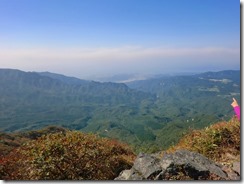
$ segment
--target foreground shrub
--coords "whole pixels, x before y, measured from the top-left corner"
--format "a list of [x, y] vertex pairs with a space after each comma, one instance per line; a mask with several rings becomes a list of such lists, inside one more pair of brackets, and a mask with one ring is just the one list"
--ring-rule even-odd
[[1, 179], [8, 180], [48, 180], [46, 179], [55, 180], [110, 180], [115, 178], [122, 170], [130, 168], [132, 166], [135, 156], [128, 146], [113, 140], [109, 140], [104, 138], [100, 138], [93, 134], [86, 134], [74, 131], [65, 132], [46, 135], [34, 141], [29, 142], [10, 153], [7, 157], [0, 159], [0, 171]]
[[53, 126], [48, 126], [43, 129], [39, 130], [35, 130], [29, 131], [12, 133], [0, 132], [0, 157], [3, 157], [10, 153], [12, 150], [20, 146], [26, 142], [28, 141], [37, 139], [42, 136], [45, 135], [52, 133], [63, 132], [67, 131], [68, 130], [61, 127]]
[[240, 123], [235, 117], [228, 122], [222, 122], [212, 125], [201, 130], [192, 130], [181, 139], [178, 144], [169, 148], [167, 152], [173, 152], [179, 149], [186, 149], [190, 151], [194, 151], [204, 155], [214, 161], [221, 162], [229, 162], [228, 157], [225, 155], [229, 153], [234, 156], [240, 155]]

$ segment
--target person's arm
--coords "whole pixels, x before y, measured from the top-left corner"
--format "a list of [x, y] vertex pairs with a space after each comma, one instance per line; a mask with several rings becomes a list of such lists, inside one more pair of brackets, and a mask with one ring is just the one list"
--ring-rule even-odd
[[240, 121], [240, 107], [239, 106], [235, 106], [234, 109], [236, 115], [239, 121]]
[[236, 115], [239, 121], [240, 121], [240, 108], [235, 98], [233, 98], [233, 100], [232, 104], [231, 104], [234, 109]]

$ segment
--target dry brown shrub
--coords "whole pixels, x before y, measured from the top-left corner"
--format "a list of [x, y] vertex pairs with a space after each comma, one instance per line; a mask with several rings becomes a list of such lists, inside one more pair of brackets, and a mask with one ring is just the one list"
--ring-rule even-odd
[[58, 133], [45, 135], [34, 141], [29, 142], [26, 144], [13, 151], [6, 157], [0, 159], [0, 173], [1, 179], [8, 180], [112, 180], [123, 170], [131, 167], [135, 156], [131, 149], [126, 145], [113, 140], [109, 140], [104, 138], [100, 138], [93, 134], [86, 134], [74, 131], [69, 131], [64, 133]]
[[221, 162], [228, 162], [231, 161], [225, 158], [226, 153], [230, 153], [231, 155], [238, 156], [240, 153], [240, 122], [236, 118], [232, 118], [229, 122], [220, 122], [200, 130], [191, 130], [184, 136], [180, 139], [179, 143], [174, 146], [170, 147], [165, 153], [170, 153], [174, 152], [179, 149], [186, 149], [190, 151], [194, 151], [204, 155], [214, 161]]

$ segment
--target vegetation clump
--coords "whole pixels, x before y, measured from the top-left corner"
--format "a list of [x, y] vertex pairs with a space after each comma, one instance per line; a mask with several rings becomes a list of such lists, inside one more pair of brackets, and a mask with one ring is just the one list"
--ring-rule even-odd
[[191, 130], [185, 135], [180, 139], [179, 143], [174, 146], [170, 147], [166, 152], [170, 153], [180, 149], [186, 149], [190, 151], [194, 151], [204, 155], [214, 161], [219, 162], [225, 164], [235, 161], [239, 161], [240, 149], [240, 122], [236, 118], [232, 118], [229, 122], [220, 122], [200, 130]]
[[112, 180], [123, 170], [131, 167], [136, 156], [128, 146], [111, 139], [101, 138], [93, 134], [87, 134], [76, 131], [68, 131], [63, 132], [45, 135], [35, 140], [28, 142], [22, 146], [14, 150], [9, 154], [6, 157], [0, 158], [0, 178], [4, 180]]
[[0, 157], [3, 157], [10, 153], [12, 150], [20, 146], [26, 142], [28, 141], [37, 139], [42, 136], [45, 135], [52, 133], [62, 132], [66, 132], [68, 130], [66, 129], [61, 127], [55, 126], [48, 126], [44, 128], [39, 130], [33, 130], [29, 131], [12, 133], [0, 132]]

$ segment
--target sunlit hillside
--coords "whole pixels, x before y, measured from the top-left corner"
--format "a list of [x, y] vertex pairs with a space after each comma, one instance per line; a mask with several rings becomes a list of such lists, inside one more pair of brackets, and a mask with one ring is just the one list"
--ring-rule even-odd
[[227, 165], [231, 164], [235, 161], [240, 161], [240, 136], [241, 138], [240, 122], [235, 118], [234, 118], [227, 122], [220, 122], [212, 125], [200, 130], [191, 130], [184, 136], [180, 140], [177, 144], [169, 148], [166, 152], [173, 152], [180, 149], [186, 149], [190, 151], [194, 151], [202, 154], [214, 161], [218, 162], [222, 164], [227, 164]]

